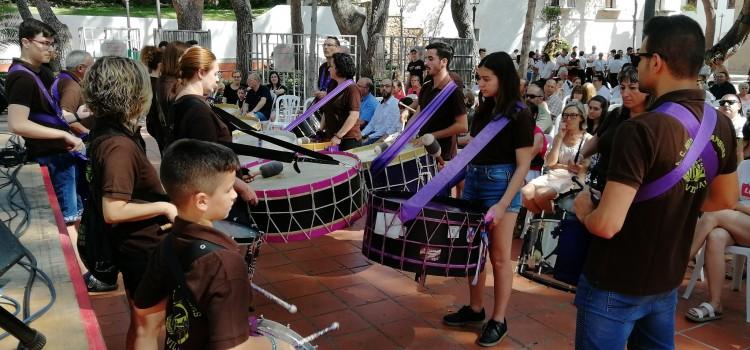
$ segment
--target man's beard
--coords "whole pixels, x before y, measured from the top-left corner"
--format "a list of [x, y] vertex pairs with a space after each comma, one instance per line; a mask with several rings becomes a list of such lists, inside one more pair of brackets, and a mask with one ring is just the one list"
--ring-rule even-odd
[[390, 92], [385, 92], [381, 91], [382, 99], [384, 101], [385, 101], [392, 96], [392, 93]]

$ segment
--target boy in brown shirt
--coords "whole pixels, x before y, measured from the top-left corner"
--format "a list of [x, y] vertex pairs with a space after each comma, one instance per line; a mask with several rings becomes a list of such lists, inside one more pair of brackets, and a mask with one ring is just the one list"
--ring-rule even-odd
[[[271, 339], [263, 337], [249, 337], [248, 308], [250, 301], [250, 284], [246, 264], [239, 246], [227, 235], [213, 228], [212, 222], [225, 218], [237, 197], [233, 188], [235, 172], [239, 167], [237, 156], [229, 149], [218, 144], [202, 141], [186, 139], [174, 142], [165, 152], [161, 167], [161, 179], [178, 212], [171, 234], [162, 242], [151, 257], [146, 273], [136, 293], [135, 304], [140, 315], [146, 315], [166, 309], [166, 349], [241, 349], [276, 348]], [[149, 344], [154, 350], [158, 347], [155, 337]], [[210, 246], [219, 247], [206, 251]]]

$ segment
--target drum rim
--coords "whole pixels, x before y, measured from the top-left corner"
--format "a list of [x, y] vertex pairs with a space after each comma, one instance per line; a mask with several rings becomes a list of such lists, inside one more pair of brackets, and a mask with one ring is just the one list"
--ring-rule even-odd
[[[397, 165], [407, 161], [418, 159], [424, 156], [428, 156], [427, 152], [424, 147], [416, 147], [404, 152], [400, 152], [387, 166]], [[373, 149], [383, 142], [373, 144], [359, 147], [348, 150], [352, 153], [361, 161], [362, 167], [362, 171], [366, 170], [369, 171], [371, 164], [377, 157], [372, 160], [366, 161], [361, 159], [357, 153], [358, 152], [362, 152], [369, 151]]]
[[330, 141], [328, 142], [314, 142], [301, 144], [299, 145], [305, 148], [308, 149], [315, 151], [322, 151], [331, 146], [332, 143]]
[[[256, 194], [259, 199], [285, 199], [294, 196], [307, 194], [334, 187], [340, 184], [351, 180], [360, 174], [361, 163], [357, 157], [350, 153], [338, 151], [323, 151], [322, 154], [343, 155], [352, 158], [355, 162], [354, 166], [349, 168], [344, 172], [337, 174], [330, 178], [311, 183], [298, 185], [284, 189], [255, 190]], [[258, 160], [246, 164], [241, 167], [248, 168], [270, 162], [270, 160]]]

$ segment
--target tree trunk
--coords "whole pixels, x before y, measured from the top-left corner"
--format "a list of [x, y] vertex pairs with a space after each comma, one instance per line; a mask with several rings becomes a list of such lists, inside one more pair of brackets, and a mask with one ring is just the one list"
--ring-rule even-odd
[[305, 57], [304, 56], [304, 47], [303, 36], [299, 34], [304, 34], [304, 26], [302, 16], [302, 0], [291, 0], [290, 4], [290, 8], [292, 32], [292, 39], [294, 48], [295, 70], [298, 71], [303, 69]]
[[378, 44], [385, 34], [386, 27], [388, 16], [388, 11], [390, 0], [373, 0], [371, 4], [371, 18], [367, 30], [367, 42], [365, 56], [362, 58], [360, 71], [362, 76], [369, 77], [374, 77], [374, 67], [376, 59]]
[[307, 59], [307, 63], [305, 67], [305, 96], [312, 96], [313, 91], [317, 90], [316, 82], [317, 76], [316, 72], [317, 68], [317, 56], [316, 52], [317, 42], [316, 38], [317, 36], [317, 0], [312, 0], [311, 17], [310, 35], [309, 48], [309, 54]]
[[533, 33], [534, 21], [536, 17], [536, 0], [527, 0], [527, 11], [525, 19], [524, 29], [522, 39], [522, 45], [520, 55], [520, 60], [518, 69], [518, 73], [520, 77], [525, 79], [527, 71], [528, 61], [528, 52], [531, 51], [531, 37]]
[[[356, 50], [357, 56], [360, 60], [362, 58], [362, 54], [366, 51], [362, 29], [367, 18], [364, 8], [353, 5], [351, 0], [331, 0], [331, 9], [338, 28], [341, 34], [346, 35], [357, 35], [357, 46]], [[359, 66], [359, 62], [355, 62], [358, 66]]]
[[175, 10], [178, 24], [178, 30], [202, 30], [202, 21], [204, 4], [204, 0], [172, 0], [172, 3]]
[[302, 16], [302, 0], [291, 0], [290, 4], [291, 16], [291, 25], [293, 34], [304, 34], [304, 26]]
[[55, 38], [57, 58], [49, 63], [51, 67], [54, 71], [59, 71], [65, 67], [65, 57], [71, 50], [71, 35], [67, 25], [60, 22], [52, 10], [47, 0], [34, 0], [35, 5], [43, 22], [44, 22], [51, 26], [57, 33]]
[[29, 8], [29, 5], [27, 0], [16, 0], [17, 6], [22, 19], [24, 20], [28, 19], [33, 18], [33, 16]]
[[702, 0], [706, 22], [705, 39], [706, 49], [712, 48], [715, 38], [716, 12], [714, 8], [711, 0]]
[[236, 17], [237, 29], [236, 52], [236, 69], [241, 70], [243, 78], [242, 81], [246, 80], [250, 70], [251, 70], [249, 54], [251, 50], [251, 44], [249, 36], [253, 31], [253, 27], [251, 11], [251, 5], [250, 0], [230, 0]]
[[644, 7], [644, 24], [650, 19], [654, 17], [655, 16], [656, 4], [656, 0], [645, 0]]
[[750, 0], [745, 0], [743, 6], [740, 10], [741, 11], [733, 25], [727, 33], [720, 39], [718, 43], [706, 51], [705, 57], [707, 64], [711, 65], [715, 59], [727, 59], [737, 51], [746, 40], [750, 34]]
[[[458, 37], [466, 39], [471, 39], [473, 44], [473, 61], [478, 63], [478, 43], [475, 38], [472, 14], [472, 9], [470, 8], [468, 0], [451, 0], [451, 8], [452, 18], [458, 32]], [[474, 76], [472, 73], [472, 80]]]
[[[634, 0], [633, 22], [633, 33], [637, 33], [637, 27], [638, 7], [638, 0]], [[632, 40], [632, 47], [637, 47], [636, 42], [637, 35], [633, 35]]]

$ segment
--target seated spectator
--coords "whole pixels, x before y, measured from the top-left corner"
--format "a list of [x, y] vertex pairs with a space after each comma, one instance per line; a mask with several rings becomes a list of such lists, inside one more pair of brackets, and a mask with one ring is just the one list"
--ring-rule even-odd
[[416, 95], [418, 96], [421, 89], [421, 86], [420, 77], [414, 75], [410, 77], [410, 86], [406, 93], [406, 95]]
[[402, 126], [400, 117], [399, 102], [392, 94], [393, 84], [389, 79], [384, 79], [381, 83], [381, 95], [384, 99], [377, 105], [371, 120], [362, 131], [362, 145], [368, 145], [379, 141], [392, 134], [399, 132]]
[[742, 104], [738, 96], [734, 94], [729, 94], [722, 97], [722, 99], [718, 101], [719, 106], [718, 110], [731, 120], [735, 130], [737, 141], [737, 160], [743, 159], [743, 140], [742, 133], [747, 120], [747, 118], [742, 115]]
[[586, 105], [591, 98], [597, 95], [597, 91], [595, 87], [592, 83], [587, 83], [583, 84], [584, 93], [583, 98], [581, 102], [585, 105]]
[[[529, 182], [538, 177], [541, 176], [541, 171], [544, 164], [544, 158], [547, 152], [548, 148], [547, 138], [545, 136], [541, 128], [537, 125], [535, 125], [534, 132], [534, 143], [532, 149], [532, 153], [534, 157], [531, 162], [529, 170], [526, 177], [526, 181]], [[536, 121], [538, 117], [539, 107], [533, 104], [529, 104], [529, 109], [534, 120]]]
[[359, 118], [361, 123], [360, 128], [362, 128], [368, 124], [373, 117], [374, 113], [379, 104], [373, 93], [374, 93], [374, 85], [371, 79], [366, 77], [362, 77], [357, 82], [357, 87], [359, 90], [361, 97]]
[[[691, 248], [691, 256], [695, 255], [701, 247], [705, 245], [704, 267], [705, 277], [708, 286], [709, 300], [689, 309], [684, 315], [691, 321], [702, 323], [722, 318], [723, 314], [723, 307], [721, 299], [726, 273], [725, 248], [730, 245], [740, 245], [750, 247], [750, 198], [745, 194], [740, 193], [739, 202], [735, 208], [705, 213], [699, 218], [695, 231]], [[747, 186], [748, 179], [740, 179], [740, 186]]]
[[611, 99], [612, 95], [609, 88], [605, 84], [603, 75], [595, 74], [592, 78], [592, 83], [596, 91], [596, 95], [602, 96], [609, 101]]
[[750, 114], [750, 83], [746, 82], [741, 82], [743, 83], [738, 84], [738, 89], [739, 91], [738, 96], [742, 105], [743, 116], [748, 117]]
[[697, 80], [697, 84], [698, 88], [704, 90], [705, 92], [705, 102], [715, 106], [716, 104], [716, 97], [707, 89], [709, 88], [707, 82], [707, 76], [701, 75], [699, 75], [699, 79]]
[[246, 101], [248, 105], [248, 110], [247, 114], [254, 116], [260, 120], [263, 121], [269, 120], [273, 103], [273, 98], [270, 91], [266, 86], [262, 85], [258, 73], [253, 72], [249, 76], [247, 81], [248, 85]]
[[237, 104], [238, 93], [237, 93], [239, 89], [243, 89], [246, 87], [241, 83], [242, 77], [242, 73], [238, 69], [232, 73], [232, 83], [225, 87], [224, 96], [227, 100], [226, 103], [231, 104]]
[[586, 132], [592, 135], [596, 135], [600, 125], [602, 125], [604, 119], [608, 111], [609, 104], [606, 98], [600, 95], [592, 97], [588, 102], [587, 127]]
[[551, 149], [547, 155], [545, 163], [550, 172], [533, 180], [521, 189], [524, 206], [530, 211], [536, 213], [543, 211], [552, 213], [553, 209], [552, 200], [562, 193], [569, 191], [573, 186], [572, 176], [583, 175], [584, 168], [577, 164], [581, 148], [591, 137], [586, 131], [586, 116], [584, 104], [574, 101], [567, 104], [563, 111], [560, 130], [555, 136]]
[[554, 79], [549, 79], [545, 81], [543, 86], [544, 92], [544, 99], [547, 104], [548, 109], [553, 119], [558, 117], [562, 111], [562, 104], [563, 96], [561, 91], [556, 80]]
[[728, 76], [726, 72], [718, 71], [714, 75], [715, 84], [708, 89], [715, 97], [723, 96], [727, 94], [738, 94], [734, 86], [728, 79]]
[[405, 94], [403, 84], [400, 80], [396, 79], [393, 80], [394, 89], [393, 96], [395, 97], [399, 100], [403, 99], [406, 95]]
[[287, 87], [283, 85], [279, 74], [275, 71], [271, 71], [269, 74], [269, 82], [267, 86], [271, 92], [274, 96], [274, 98], [287, 94]]
[[569, 96], [569, 101], [577, 101], [583, 103], [584, 95], [585, 92], [583, 86], [579, 86], [572, 88], [571, 92]]
[[536, 125], [540, 127], [544, 133], [549, 133], [553, 127], [553, 120], [546, 102], [544, 100], [544, 93], [538, 82], [530, 84], [529, 85], [526, 92], [525, 98], [527, 105], [534, 105], [538, 106], [538, 116], [536, 120]]
[[246, 94], [247, 96], [246, 90], [241, 88], [236, 91], [237, 95], [237, 100], [236, 104], [237, 106], [241, 111], [242, 115], [246, 114], [248, 110], [248, 106], [246, 102]]

